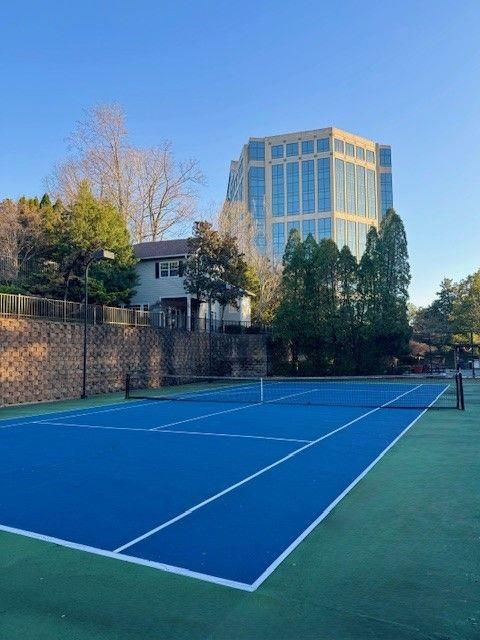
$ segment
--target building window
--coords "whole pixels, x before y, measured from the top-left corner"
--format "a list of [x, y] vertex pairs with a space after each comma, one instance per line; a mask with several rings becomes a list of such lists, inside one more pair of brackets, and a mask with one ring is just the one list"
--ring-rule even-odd
[[306, 161], [302, 161], [302, 209], [303, 213], [313, 213], [315, 210], [314, 181], [314, 160], [308, 160]]
[[360, 259], [365, 251], [366, 245], [367, 225], [363, 223], [358, 223], [357, 227], [358, 239], [358, 259]]
[[318, 221], [318, 237], [319, 241], [331, 238], [331, 217], [327, 218], [320, 218]]
[[298, 143], [296, 142], [294, 143], [287, 143], [286, 146], [286, 153], [287, 157], [292, 156], [297, 156], [299, 155], [298, 150]]
[[265, 185], [265, 172], [264, 167], [249, 167], [249, 209], [254, 219], [264, 219], [264, 207]]
[[345, 211], [345, 176], [344, 161], [339, 159], [335, 159], [335, 182], [336, 204], [336, 211]]
[[366, 153], [366, 158], [367, 162], [372, 163], [376, 162], [375, 161], [375, 154], [373, 151], [369, 150], [367, 150]]
[[344, 143], [342, 140], [336, 139], [334, 141], [334, 146], [335, 152], [344, 154]]
[[287, 223], [287, 237], [289, 237], [292, 230], [295, 229], [300, 233], [300, 222], [298, 221], [290, 221], [288, 222]]
[[285, 246], [285, 228], [284, 223], [272, 223], [272, 232], [273, 256], [274, 260], [278, 261], [283, 255], [284, 250]]
[[346, 243], [346, 219], [336, 218], [336, 241], [337, 247], [341, 250]]
[[249, 160], [258, 160], [263, 161], [265, 158], [265, 143], [260, 141], [249, 141]]
[[385, 167], [391, 167], [391, 149], [389, 148], [381, 148], [379, 151], [379, 158], [380, 166]]
[[329, 139], [330, 138], [319, 138], [321, 139], [317, 139], [317, 152], [327, 152], [330, 150]]
[[346, 209], [348, 213], [355, 214], [356, 210], [355, 176], [355, 164], [348, 162], [346, 164]]
[[380, 173], [381, 211], [382, 217], [384, 216], [387, 210], [393, 207], [393, 200], [392, 177], [392, 173]]
[[354, 157], [355, 155], [355, 149], [354, 145], [350, 143], [346, 143], [346, 154], [351, 157]]
[[365, 168], [357, 165], [356, 167], [357, 199], [357, 214], [364, 217], [366, 216], [366, 201], [365, 178]]
[[170, 277], [178, 277], [179, 273], [179, 261], [177, 260], [178, 261], [173, 261], [169, 263], [169, 273]]
[[330, 158], [322, 158], [317, 161], [318, 178], [318, 212], [327, 212], [331, 210], [331, 198], [330, 175]]
[[284, 177], [284, 168], [283, 164], [274, 164], [272, 167], [272, 216], [280, 216], [284, 215], [285, 211]]
[[377, 218], [376, 203], [376, 192], [375, 175], [375, 171], [368, 169], [367, 172], [367, 200], [368, 214], [368, 218], [373, 219]]
[[178, 259], [174, 261], [164, 261], [155, 263], [155, 279], [161, 278], [168, 277], [176, 277], [180, 275], [180, 263]]
[[358, 160], [364, 161], [365, 159], [365, 151], [364, 149], [360, 147], [356, 147], [356, 156]]
[[314, 219], [310, 219], [308, 220], [303, 220], [302, 223], [302, 230], [303, 238], [304, 240], [309, 236], [307, 235], [312, 235], [313, 238], [315, 238], [315, 221]]
[[352, 221], [347, 221], [348, 241], [348, 246], [352, 254], [356, 257], [356, 223]]
[[292, 214], [299, 213], [299, 166], [298, 162], [287, 163], [287, 213]]
[[273, 145], [271, 148], [271, 155], [272, 159], [281, 158], [283, 158], [284, 154], [284, 149], [283, 144], [279, 144], [281, 145]]
[[302, 141], [301, 146], [302, 154], [312, 154], [314, 151], [314, 141], [312, 140], [305, 140], [307, 141]]

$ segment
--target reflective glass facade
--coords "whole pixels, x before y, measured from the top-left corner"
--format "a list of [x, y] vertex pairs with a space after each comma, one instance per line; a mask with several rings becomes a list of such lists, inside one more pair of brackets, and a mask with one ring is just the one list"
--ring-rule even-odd
[[226, 199], [243, 203], [251, 212], [256, 228], [256, 243], [272, 260], [275, 246], [275, 260], [280, 259], [291, 228], [298, 228], [304, 240], [310, 233], [319, 240], [330, 237], [338, 238], [340, 245], [345, 242], [359, 258], [363, 252], [369, 224], [378, 226], [380, 217], [393, 205], [390, 147], [335, 128], [327, 128], [249, 140], [243, 147], [239, 159], [231, 163]]
[[331, 177], [330, 172], [330, 158], [322, 158], [317, 161], [317, 165], [318, 197], [318, 212], [329, 212], [331, 209], [331, 190], [330, 181]]
[[261, 161], [265, 160], [265, 143], [258, 141], [251, 141], [249, 144], [249, 160], [257, 160]]
[[346, 243], [346, 220], [341, 218], [336, 218], [336, 243], [340, 251]]
[[315, 191], [314, 168], [314, 160], [308, 160], [306, 161], [302, 161], [302, 209], [303, 213], [313, 213], [315, 210]]
[[287, 143], [286, 146], [286, 153], [287, 157], [290, 156], [297, 156], [299, 155], [298, 146], [298, 142], [294, 142], [296, 143]]
[[308, 235], [312, 235], [315, 239], [316, 234], [315, 233], [315, 220], [313, 219], [309, 219], [307, 220], [303, 220], [302, 223], [302, 236], [304, 240], [306, 239]]
[[299, 162], [291, 162], [286, 164], [287, 168], [287, 214], [294, 214], [299, 213]]
[[379, 151], [379, 160], [380, 166], [385, 167], [391, 167], [391, 149], [389, 148], [381, 148]]
[[312, 140], [308, 140], [306, 141], [302, 141], [301, 146], [302, 155], [303, 154], [313, 154], [314, 152], [314, 141]]
[[356, 196], [355, 173], [355, 166], [352, 162], [347, 162], [345, 166], [346, 166], [346, 212], [354, 214], [356, 213]]
[[317, 152], [328, 152], [330, 149], [329, 138], [321, 138], [317, 139]]
[[392, 173], [380, 173], [381, 210], [381, 214], [383, 218], [387, 210], [393, 207], [393, 200], [392, 177]]
[[356, 169], [357, 196], [357, 215], [365, 217], [366, 215], [366, 199], [365, 172], [365, 168], [361, 166], [357, 166]]
[[332, 234], [332, 220], [329, 216], [329, 218], [320, 218], [318, 221], [318, 241], [325, 239], [330, 239]]
[[336, 210], [343, 212], [345, 211], [345, 174], [344, 161], [337, 158], [335, 160], [335, 178]]
[[283, 158], [284, 154], [284, 149], [283, 144], [281, 145], [273, 145], [271, 148], [271, 155], [272, 159], [279, 158]]
[[376, 190], [375, 171], [368, 169], [367, 172], [367, 206], [368, 216], [370, 219], [374, 219], [377, 217], [376, 198]]
[[273, 216], [283, 216], [285, 213], [285, 204], [284, 181], [284, 164], [276, 164], [271, 167], [272, 175], [272, 212]]
[[356, 255], [356, 223], [352, 221], [347, 221], [347, 245], [354, 256]]
[[278, 262], [282, 258], [285, 246], [285, 227], [284, 223], [272, 223], [272, 234], [273, 254], [274, 260]]

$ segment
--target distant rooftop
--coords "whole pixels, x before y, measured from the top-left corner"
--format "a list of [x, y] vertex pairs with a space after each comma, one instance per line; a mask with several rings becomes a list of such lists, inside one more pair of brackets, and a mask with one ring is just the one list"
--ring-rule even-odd
[[186, 237], [181, 239], [164, 240], [158, 241], [140, 243], [133, 245], [134, 256], [138, 259], [149, 259], [170, 257], [183, 256], [188, 254], [188, 240]]

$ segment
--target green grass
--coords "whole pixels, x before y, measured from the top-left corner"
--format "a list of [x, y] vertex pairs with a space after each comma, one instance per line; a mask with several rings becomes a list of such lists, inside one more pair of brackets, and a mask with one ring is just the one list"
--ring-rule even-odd
[[[422, 418], [285, 561], [255, 593], [242, 592], [5, 533], [0, 535], [0, 639], [5, 640], [167, 640], [171, 639], [234, 640], [371, 640], [478, 640], [480, 636], [480, 516], [479, 486], [480, 470], [480, 383], [465, 381], [467, 411], [431, 411]], [[75, 405], [62, 403], [64, 409]]]

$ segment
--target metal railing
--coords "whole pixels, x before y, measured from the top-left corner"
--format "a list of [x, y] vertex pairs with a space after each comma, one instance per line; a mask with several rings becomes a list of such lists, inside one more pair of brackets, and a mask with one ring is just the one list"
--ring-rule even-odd
[[[170, 329], [229, 334], [254, 333], [264, 333], [268, 331], [267, 327], [253, 325], [249, 322], [233, 321], [224, 321], [215, 319], [188, 317], [185, 311], [176, 308], [166, 307], [157, 311], [147, 311], [130, 308], [114, 307], [89, 304], [87, 310], [87, 322], [92, 325], [106, 325], [141, 326]], [[15, 294], [0, 293], [0, 316], [75, 323], [84, 322], [84, 303]]]

